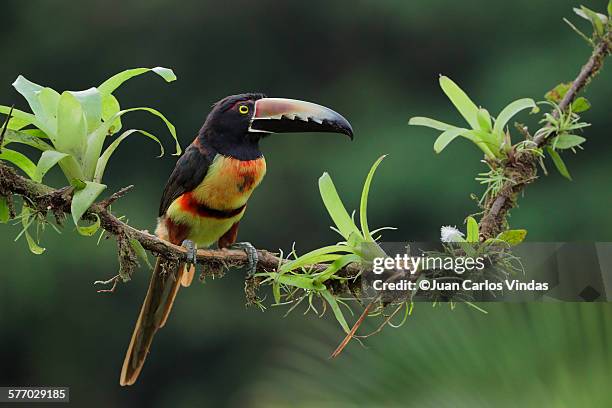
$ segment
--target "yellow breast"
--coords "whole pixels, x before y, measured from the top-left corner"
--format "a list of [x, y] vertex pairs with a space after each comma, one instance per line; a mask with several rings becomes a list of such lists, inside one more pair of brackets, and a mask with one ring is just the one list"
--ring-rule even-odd
[[193, 198], [198, 202], [212, 208], [220, 210], [231, 210], [245, 205], [253, 191], [259, 184], [265, 175], [266, 171], [266, 162], [263, 156], [257, 159], [245, 161], [217, 154], [215, 157], [204, 179], [201, 183], [192, 193]]
[[[209, 246], [215, 242], [237, 222], [241, 219], [244, 214], [246, 203], [253, 191], [262, 180], [266, 171], [266, 163], [263, 157], [254, 160], [244, 161], [221, 155], [217, 155], [210, 166], [204, 179], [197, 188], [180, 196], [171, 204], [166, 213], [169, 218], [176, 223], [188, 226], [189, 230], [187, 238], [193, 241], [199, 246]], [[158, 236], [166, 237], [167, 233], [163, 229], [164, 223], [160, 223], [161, 229], [158, 225]]]

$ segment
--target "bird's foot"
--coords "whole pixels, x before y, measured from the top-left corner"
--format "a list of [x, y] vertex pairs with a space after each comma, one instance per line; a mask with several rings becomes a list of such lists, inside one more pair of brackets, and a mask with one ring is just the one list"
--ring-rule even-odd
[[251, 243], [247, 242], [239, 242], [231, 245], [230, 249], [239, 249], [244, 250], [247, 256], [247, 276], [253, 276], [256, 272], [258, 260], [258, 254], [256, 249]]
[[182, 246], [187, 250], [187, 262], [193, 265], [197, 265], [197, 247], [195, 243], [193, 241], [189, 240], [185, 240], [182, 242]]

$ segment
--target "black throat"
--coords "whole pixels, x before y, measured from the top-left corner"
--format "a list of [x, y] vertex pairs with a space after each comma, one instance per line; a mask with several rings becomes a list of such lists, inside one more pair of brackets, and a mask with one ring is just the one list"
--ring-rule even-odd
[[220, 134], [219, 132], [209, 128], [202, 128], [199, 133], [198, 137], [203, 145], [212, 148], [216, 153], [220, 154], [244, 161], [257, 159], [263, 156], [259, 148], [260, 135], [250, 134], [244, 135]]

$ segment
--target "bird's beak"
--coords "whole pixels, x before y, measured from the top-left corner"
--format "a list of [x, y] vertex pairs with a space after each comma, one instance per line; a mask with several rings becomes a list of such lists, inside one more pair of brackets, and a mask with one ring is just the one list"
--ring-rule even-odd
[[343, 116], [332, 110], [323, 106], [308, 102], [297, 100], [278, 98], [263, 98], [255, 101], [255, 111], [253, 115], [249, 129], [250, 132], [269, 133], [308, 132], [322, 132], [341, 133], [346, 135], [353, 139], [353, 131], [351, 125]]

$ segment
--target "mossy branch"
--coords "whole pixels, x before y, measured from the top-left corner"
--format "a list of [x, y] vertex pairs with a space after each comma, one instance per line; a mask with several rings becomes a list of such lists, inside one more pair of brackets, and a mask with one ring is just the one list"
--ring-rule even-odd
[[[109, 234], [115, 237], [118, 243], [118, 247], [121, 276], [125, 282], [135, 268], [135, 256], [132, 247], [126, 243], [133, 239], [137, 241], [148, 251], [171, 262], [187, 261], [187, 252], [185, 248], [160, 239], [144, 230], [139, 230], [123, 222], [109, 210], [109, 205], [127, 193], [133, 186], [122, 189], [108, 198], [92, 205], [82, 218], [92, 221], [99, 217], [101, 227]], [[45, 214], [52, 213], [57, 221], [60, 225], [65, 215], [70, 213], [72, 197], [72, 187], [56, 189], [21, 176], [12, 168], [0, 162], [0, 196], [9, 197], [16, 195], [23, 197], [32, 209]], [[248, 261], [246, 253], [241, 250], [219, 249], [198, 249], [197, 254], [197, 262], [204, 266], [203, 275], [218, 273], [219, 269], [245, 266]], [[276, 271], [278, 267], [288, 261], [267, 250], [258, 250], [258, 271]], [[356, 279], [351, 279], [342, 284], [338, 283], [334, 288], [336, 292], [354, 292], [360, 289], [361, 282]], [[339, 272], [339, 276], [354, 277], [359, 276], [360, 268], [359, 264], [349, 264]], [[322, 272], [330, 265], [316, 264], [311, 266], [314, 272]]]
[[[523, 191], [525, 187], [537, 178], [537, 170], [538, 156], [534, 151], [524, 150], [519, 152], [515, 151], [504, 164], [504, 175], [507, 180], [497, 194], [495, 194], [488, 198], [484, 204], [484, 210], [480, 225], [480, 237], [482, 241], [495, 237], [504, 230], [507, 223], [506, 219], [509, 211], [516, 206], [518, 197]], [[557, 120], [560, 112], [566, 111], [579, 94], [601, 70], [605, 59], [612, 53], [612, 31], [607, 31], [594, 48], [593, 52], [587, 62], [582, 68], [559, 104], [559, 111], [555, 110], [552, 114]], [[553, 132], [547, 135], [543, 133], [532, 139], [536, 148], [542, 148], [558, 134]]]

